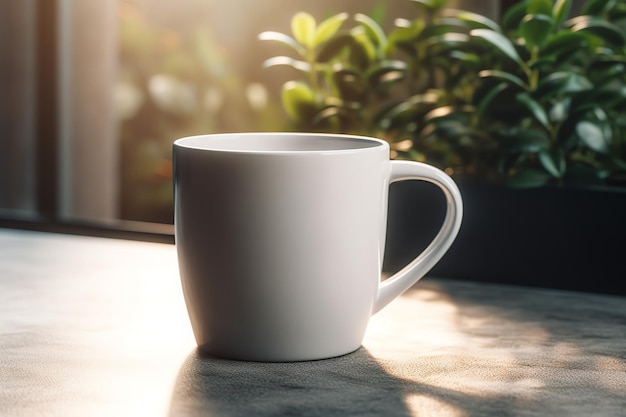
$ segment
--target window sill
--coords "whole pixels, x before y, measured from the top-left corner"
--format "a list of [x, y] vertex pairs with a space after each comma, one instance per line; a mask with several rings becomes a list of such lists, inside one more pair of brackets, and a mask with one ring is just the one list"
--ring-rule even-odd
[[91, 222], [85, 221], [70, 221], [47, 217], [36, 214], [0, 209], [0, 228], [16, 229], [45, 232], [99, 237], [160, 243], [174, 244], [174, 226], [170, 224], [165, 224], [120, 220], [95, 221]]

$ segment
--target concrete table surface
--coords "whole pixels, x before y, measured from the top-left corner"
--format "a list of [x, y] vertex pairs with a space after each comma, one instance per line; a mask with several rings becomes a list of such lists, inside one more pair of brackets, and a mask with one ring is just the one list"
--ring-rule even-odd
[[328, 360], [294, 363], [248, 363], [205, 357], [196, 351], [180, 288], [175, 249], [173, 245], [0, 229], [0, 416], [494, 416], [626, 416], [626, 298], [609, 296], [448, 280], [427, 277], [372, 318], [362, 348], [352, 354]]

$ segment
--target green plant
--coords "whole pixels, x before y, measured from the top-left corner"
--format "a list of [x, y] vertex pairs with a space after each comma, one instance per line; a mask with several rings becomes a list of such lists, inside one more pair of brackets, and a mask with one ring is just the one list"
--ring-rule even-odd
[[266, 67], [287, 65], [302, 73], [302, 79], [289, 81], [283, 85], [282, 98], [284, 108], [297, 126], [322, 130], [366, 132], [373, 121], [368, 120], [374, 113], [370, 107], [380, 105], [388, 95], [389, 86], [406, 70], [406, 64], [401, 61], [387, 59], [385, 34], [371, 18], [362, 14], [355, 15], [355, 20], [361, 24], [348, 31], [339, 31], [349, 17], [346, 13], [336, 14], [318, 24], [312, 16], [306, 13], [297, 13], [292, 20], [292, 36], [276, 32], [265, 32], [260, 35], [260, 39], [280, 42], [290, 48], [297, 57], [279, 56], [268, 59], [265, 63]]
[[582, 15], [568, 18], [571, 1], [533, 0], [519, 3], [508, 11], [502, 19], [502, 32], [489, 29], [472, 30], [471, 36], [495, 52], [486, 62], [488, 67], [478, 73], [482, 81], [474, 95], [474, 103], [480, 114], [480, 127], [497, 140], [501, 154], [498, 162], [500, 171], [509, 175], [509, 183], [520, 186], [541, 185], [550, 181], [565, 182], [569, 180], [598, 181], [604, 179], [612, 179], [626, 167], [626, 126], [621, 116], [626, 108], [625, 43], [624, 31], [614, 22], [625, 15], [624, 3], [591, 1], [586, 4]]
[[622, 116], [626, 109], [626, 42], [624, 27], [626, 4], [620, 1], [588, 0], [579, 16], [570, 17], [571, 0], [526, 0], [515, 3], [498, 22], [479, 14], [447, 8], [445, 0], [411, 0], [420, 8], [417, 19], [397, 19], [397, 26], [386, 32], [377, 22], [365, 15], [354, 15], [355, 27], [341, 30], [349, 18], [346, 14], [335, 15], [317, 25], [313, 17], [300, 12], [292, 21], [293, 37], [271, 31], [260, 35], [261, 39], [279, 41], [296, 51], [297, 58], [275, 57], [266, 61], [266, 66], [289, 65], [304, 75], [283, 86], [283, 104], [298, 129], [331, 130], [378, 135], [391, 142], [395, 157], [429, 161], [458, 175], [504, 181], [514, 186], [537, 186], [549, 183], [587, 183], [620, 182], [626, 170], [626, 120]]

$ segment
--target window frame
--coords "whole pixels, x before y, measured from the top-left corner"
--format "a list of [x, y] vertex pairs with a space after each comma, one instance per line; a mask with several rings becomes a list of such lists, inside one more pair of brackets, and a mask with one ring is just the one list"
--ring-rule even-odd
[[172, 224], [160, 224], [113, 219], [97, 220], [92, 221], [78, 218], [74, 219], [63, 214], [59, 180], [61, 164], [61, 115], [61, 66], [62, 52], [60, 27], [61, 11], [64, 0], [34, 0], [34, 23], [35, 87], [34, 102], [35, 124], [34, 129], [35, 213], [0, 209], [0, 227], [37, 231], [117, 238], [166, 243], [174, 243], [174, 229]]

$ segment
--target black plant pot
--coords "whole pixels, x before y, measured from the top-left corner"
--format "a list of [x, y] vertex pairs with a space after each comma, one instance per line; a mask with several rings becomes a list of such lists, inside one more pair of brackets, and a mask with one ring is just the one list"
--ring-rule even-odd
[[[446, 255], [428, 275], [440, 277], [622, 295], [626, 295], [626, 189], [588, 189], [553, 187], [520, 190], [492, 184], [474, 183], [459, 183], [464, 202], [464, 220], [457, 239]], [[383, 270], [389, 273], [396, 271], [407, 263], [428, 244], [442, 223], [445, 206], [443, 194], [433, 185], [416, 181], [391, 184], [387, 244]]]

